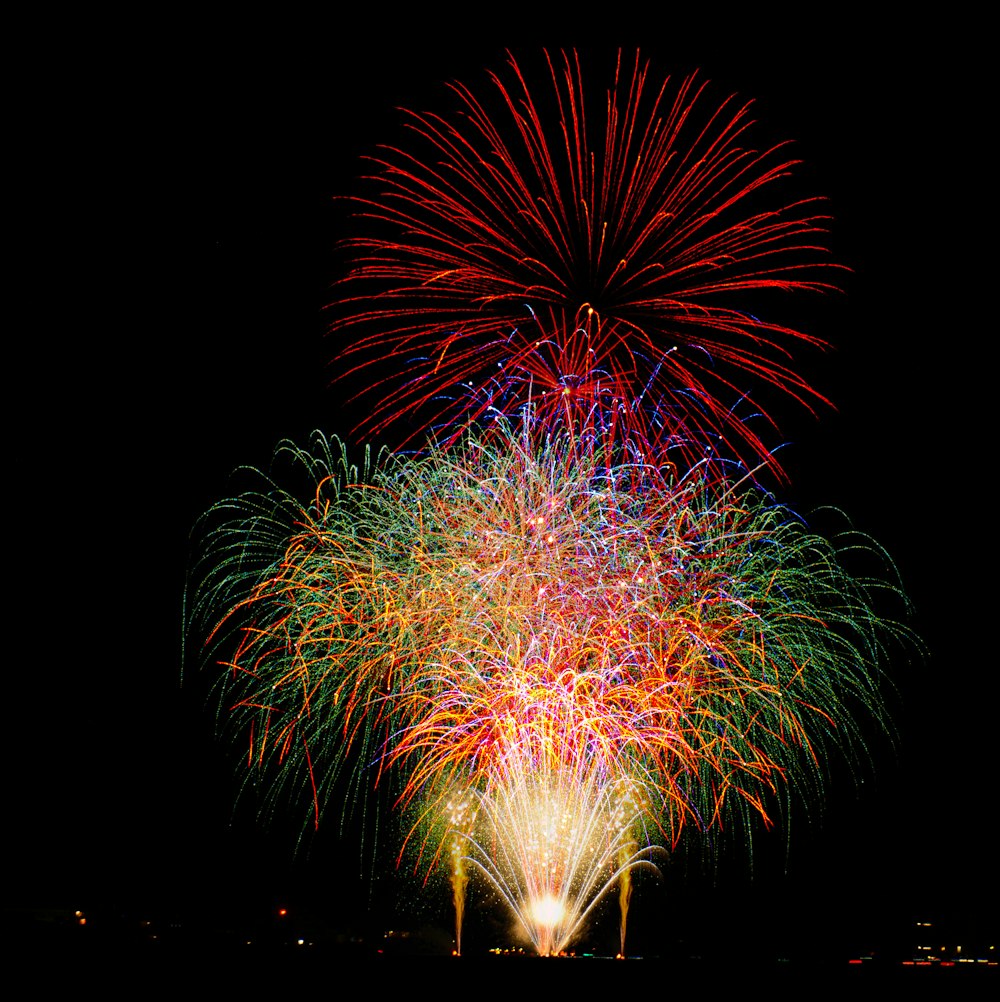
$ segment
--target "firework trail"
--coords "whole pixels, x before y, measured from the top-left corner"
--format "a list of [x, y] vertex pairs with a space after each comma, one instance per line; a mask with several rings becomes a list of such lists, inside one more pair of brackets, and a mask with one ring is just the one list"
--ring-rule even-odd
[[833, 289], [820, 199], [782, 201], [782, 182], [795, 166], [785, 146], [752, 149], [750, 106], [730, 98], [714, 106], [696, 76], [656, 86], [637, 53], [631, 64], [620, 58], [603, 107], [587, 101], [577, 56], [549, 62], [551, 87], [535, 93], [513, 59], [506, 78], [494, 74], [496, 109], [460, 84], [451, 85], [460, 107], [452, 117], [410, 113], [413, 149], [385, 149], [373, 160], [372, 195], [355, 203], [371, 234], [346, 241], [356, 265], [342, 284], [335, 331], [346, 344], [344, 378], [354, 379], [367, 363], [397, 360], [403, 376], [374, 384], [379, 394], [365, 428], [376, 433], [402, 415], [416, 412], [428, 422], [460, 429], [483, 414], [460, 398], [450, 407], [445, 399], [458, 385], [482, 383], [499, 369], [503, 383], [517, 382], [522, 403], [532, 387], [536, 417], [545, 403], [587, 410], [595, 402], [654, 441], [682, 442], [696, 462], [708, 448], [755, 464], [772, 461], [768, 446], [742, 418], [764, 408], [753, 398], [740, 413], [732, 408], [750, 387], [773, 386], [810, 408], [822, 399], [789, 364], [796, 344], [821, 344], [815, 337], [741, 309], [772, 291]]
[[811, 789], [831, 749], [853, 745], [857, 709], [881, 717], [877, 674], [887, 627], [871, 610], [870, 586], [846, 573], [840, 556], [845, 544], [878, 549], [859, 536], [831, 545], [747, 483], [732, 483], [705, 465], [683, 476], [620, 450], [604, 436], [537, 436], [535, 425], [496, 422], [488, 434], [404, 460], [385, 455], [361, 471], [350, 469], [337, 445], [317, 436], [309, 452], [287, 444], [280, 451], [314, 480], [313, 498], [305, 507], [271, 483], [218, 507], [224, 521], [208, 531], [195, 616], [230, 608], [211, 641], [229, 652], [223, 701], [246, 720], [252, 764], [279, 764], [285, 781], [309, 791], [316, 823], [343, 775], [354, 793], [390, 774], [398, 803], [414, 817], [408, 843], [424, 866], [440, 863], [457, 832], [463, 860], [485, 874], [523, 919], [541, 953], [563, 948], [599, 895], [657, 843], [675, 845], [689, 826], [701, 833], [737, 816], [770, 818], [768, 804], [786, 788]]
[[[249, 491], [214, 506], [201, 521], [187, 607], [189, 632], [206, 638], [205, 659], [225, 667], [219, 701], [249, 744], [248, 763], [276, 804], [307, 800], [309, 823], [385, 789], [408, 820], [403, 846], [417, 869], [450, 871], [459, 951], [469, 876], [485, 880], [508, 905], [540, 954], [558, 953], [577, 936], [597, 903], [617, 888], [623, 952], [633, 873], [690, 834], [772, 820], [790, 797], [817, 794], [830, 755], [858, 756], [864, 720], [885, 726], [880, 681], [886, 644], [910, 634], [874, 612], [879, 591], [899, 592], [893, 565], [875, 543], [851, 530], [826, 541], [757, 485], [740, 460], [778, 470], [763, 440], [738, 416], [744, 381], [787, 393], [808, 407], [821, 399], [791, 367], [791, 349], [816, 339], [733, 305], [768, 290], [831, 289], [816, 199], [783, 204], [776, 187], [793, 165], [780, 146], [759, 152], [747, 147], [748, 106], [729, 101], [709, 110], [697, 79], [650, 88], [645, 64], [619, 62], [596, 133], [575, 55], [562, 57], [545, 97], [535, 97], [513, 60], [508, 83], [494, 76], [499, 115], [457, 83], [460, 116], [411, 115], [416, 153], [389, 148], [376, 160], [375, 195], [356, 204], [375, 234], [349, 241], [357, 264], [343, 283], [337, 331], [353, 378], [378, 358], [399, 363], [403, 375], [385, 377], [369, 431], [405, 416], [416, 429], [413, 453], [370, 455], [354, 468], [340, 442], [317, 434], [306, 449], [282, 442], [273, 472]], [[847, 565], [860, 552], [879, 570], [858, 578]]]

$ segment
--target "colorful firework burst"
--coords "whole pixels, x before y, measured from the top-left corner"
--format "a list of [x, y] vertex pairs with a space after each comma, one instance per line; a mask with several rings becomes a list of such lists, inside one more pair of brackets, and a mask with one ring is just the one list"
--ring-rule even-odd
[[[596, 903], [617, 886], [624, 930], [633, 872], [688, 834], [770, 819], [790, 795], [815, 793], [831, 754], [857, 755], [864, 718], [885, 725], [879, 684], [885, 642], [909, 632], [875, 614], [875, 591], [899, 591], [891, 563], [872, 541], [850, 531], [828, 542], [758, 487], [738, 459], [777, 467], [762, 440], [736, 413], [744, 379], [788, 393], [806, 405], [821, 399], [791, 367], [791, 348], [816, 339], [734, 304], [765, 290], [831, 289], [816, 200], [785, 204], [771, 193], [793, 165], [780, 146], [760, 152], [747, 147], [748, 109], [729, 101], [709, 112], [696, 78], [650, 90], [645, 64], [618, 64], [599, 133], [589, 131], [579, 62], [568, 56], [550, 62], [552, 120], [511, 60], [512, 86], [495, 77], [500, 118], [459, 84], [460, 117], [412, 115], [411, 126], [430, 156], [390, 149], [377, 161], [376, 197], [358, 202], [376, 232], [351, 242], [356, 258], [334, 331], [353, 335], [354, 375], [378, 357], [406, 364], [371, 416], [370, 429], [420, 414], [414, 433], [429, 440], [408, 456], [383, 453], [352, 468], [341, 445], [318, 434], [306, 450], [284, 442], [277, 451], [309, 495], [286, 488], [282, 473], [206, 514], [190, 594], [190, 628], [207, 636], [207, 659], [226, 666], [221, 698], [249, 739], [249, 761], [273, 797], [306, 792], [313, 825], [328, 808], [385, 788], [410, 819], [404, 846], [428, 870], [443, 864], [451, 873], [459, 940], [467, 880], [478, 871], [508, 904], [540, 954], [558, 953], [575, 937]], [[844, 556], [860, 550], [875, 556], [881, 571], [864, 579], [849, 573]]]
[[[307, 470], [316, 488], [308, 506], [272, 486], [220, 506], [227, 519], [207, 536], [203, 582], [195, 598], [195, 615], [230, 608], [212, 639], [230, 638], [225, 701], [247, 719], [252, 763], [280, 762], [285, 779], [309, 790], [316, 822], [346, 767], [355, 792], [392, 772], [399, 804], [415, 812], [409, 840], [428, 865], [439, 862], [454, 835], [465, 848], [462, 855], [488, 876], [522, 917], [539, 911], [541, 901], [561, 901], [558, 921], [523, 919], [542, 953], [563, 947], [611, 879], [661, 841], [674, 846], [688, 826], [701, 833], [736, 815], [769, 817], [769, 803], [787, 788], [812, 788], [832, 747], [852, 746], [857, 708], [881, 716], [877, 671], [886, 627], [871, 610], [869, 586], [846, 573], [838, 550], [764, 495], [700, 466], [683, 477], [599, 436], [537, 435], [537, 426], [497, 421], [489, 433], [406, 460], [385, 456], [358, 475], [323, 437], [308, 452], [286, 444], [281, 451]], [[545, 851], [514, 847], [515, 830], [522, 840], [549, 840]]]

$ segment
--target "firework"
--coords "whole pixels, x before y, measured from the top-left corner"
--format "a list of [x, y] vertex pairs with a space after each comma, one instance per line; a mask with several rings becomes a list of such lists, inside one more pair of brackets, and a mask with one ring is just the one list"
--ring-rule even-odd
[[[343, 282], [334, 331], [348, 341], [346, 376], [371, 371], [381, 394], [368, 430], [407, 418], [414, 452], [371, 456], [354, 468], [340, 443], [318, 434], [306, 449], [283, 442], [274, 474], [204, 516], [188, 605], [190, 631], [206, 636], [205, 659], [224, 666], [220, 702], [248, 744], [248, 763], [274, 804], [304, 803], [314, 826], [328, 809], [363, 803], [378, 788], [405, 818], [401, 854], [426, 873], [441, 866], [450, 874], [459, 951], [469, 878], [481, 878], [505, 901], [539, 954], [559, 953], [578, 935], [599, 901], [617, 889], [623, 952], [633, 873], [689, 835], [772, 821], [790, 797], [816, 794], [831, 755], [863, 755], [862, 728], [885, 725], [880, 685], [886, 643], [910, 633], [875, 612], [878, 591], [900, 594], [892, 564], [875, 543], [848, 529], [828, 541], [759, 488], [747, 468], [777, 467], [764, 440], [744, 419], [741, 403], [771, 421], [746, 389], [777, 389], [810, 407], [821, 399], [793, 369], [793, 349], [816, 338], [746, 311], [751, 299], [771, 290], [832, 289], [818, 200], [783, 201], [779, 184], [794, 166], [783, 147], [752, 149], [748, 104], [710, 104], [697, 77], [652, 87], [644, 63], [619, 60], [597, 130], [575, 55], [548, 62], [552, 87], [539, 96], [511, 59], [508, 80], [493, 76], [498, 112], [457, 83], [458, 116], [410, 115], [414, 150], [386, 149], [375, 162], [372, 197], [355, 201], [369, 233], [349, 242], [356, 266]], [[857, 577], [847, 564], [860, 553], [876, 571]]]
[[598, 897], [660, 844], [674, 846], [688, 828], [702, 833], [736, 817], [765, 819], [785, 791], [815, 788], [831, 748], [856, 749], [858, 711], [881, 718], [877, 668], [888, 627], [873, 614], [869, 587], [844, 571], [839, 551], [766, 496], [703, 465], [682, 478], [602, 436], [551, 437], [530, 423], [495, 422], [490, 434], [405, 460], [388, 456], [352, 470], [335, 444], [318, 437], [311, 452], [285, 444], [281, 451], [315, 482], [306, 506], [273, 485], [217, 507], [226, 520], [207, 533], [203, 582], [194, 595], [194, 615], [229, 609], [211, 636], [212, 648], [229, 638], [224, 701], [244, 718], [251, 762], [265, 769], [279, 763], [284, 782], [306, 793], [316, 823], [342, 776], [353, 794], [384, 781], [412, 817], [407, 843], [418, 865], [433, 867], [452, 855], [485, 875], [513, 908], [541, 953], [556, 952], [571, 938]]
[[[345, 378], [374, 361], [380, 365], [379, 397], [367, 427], [376, 432], [405, 413], [459, 430], [489, 410], [492, 396], [471, 405], [460, 388], [500, 380], [502, 396], [524, 402], [530, 393], [537, 420], [546, 407], [584, 411], [595, 403], [653, 441], [681, 443], [695, 462], [708, 450], [771, 463], [768, 445], [743, 418], [763, 408], [748, 396], [762, 385], [776, 387], [811, 408], [820, 399], [790, 364], [795, 344], [820, 344], [816, 338], [742, 309], [769, 290], [833, 289], [819, 199], [782, 201], [782, 182], [795, 166], [784, 145], [754, 150], [749, 105], [730, 98], [714, 104], [698, 77], [656, 85], [641, 60], [619, 60], [603, 108], [585, 100], [581, 67], [575, 54], [549, 63], [551, 88], [533, 91], [512, 58], [505, 78], [494, 74], [496, 109], [459, 83], [451, 86], [460, 108], [452, 117], [411, 113], [412, 149], [386, 149], [374, 161], [373, 194], [355, 202], [372, 235], [347, 240], [356, 265], [342, 285], [334, 331], [345, 339]], [[399, 377], [386, 376], [386, 359], [397, 362]]]

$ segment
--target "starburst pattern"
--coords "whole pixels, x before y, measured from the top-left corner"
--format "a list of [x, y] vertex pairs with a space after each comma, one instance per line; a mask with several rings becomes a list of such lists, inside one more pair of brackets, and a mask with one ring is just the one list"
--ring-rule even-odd
[[509, 61], [509, 79], [491, 75], [499, 105], [494, 114], [468, 87], [453, 84], [460, 110], [450, 117], [411, 113], [412, 149], [386, 149], [374, 161], [373, 194], [356, 202], [372, 234], [347, 240], [356, 264], [342, 285], [334, 331], [347, 337], [345, 378], [355, 379], [359, 365], [396, 360], [398, 372], [375, 383], [379, 396], [367, 425], [375, 433], [405, 413], [454, 427], [477, 417], [455, 388], [482, 383], [500, 367], [503, 379], [533, 377], [536, 409], [548, 394], [616, 405], [648, 437], [690, 445], [697, 460], [706, 447], [771, 463], [769, 446], [742, 418], [761, 406], [754, 400], [734, 410], [750, 387], [774, 386], [811, 408], [821, 398], [791, 366], [793, 346], [821, 342], [778, 321], [751, 315], [741, 304], [770, 290], [830, 290], [833, 271], [825, 249], [826, 221], [817, 199], [781, 201], [782, 183], [795, 166], [784, 145], [757, 151], [751, 145], [750, 105], [731, 98], [714, 105], [696, 76], [656, 87], [638, 53], [630, 67], [620, 58], [603, 109], [587, 102], [578, 57], [549, 62], [552, 88], [537, 98], [516, 62]]

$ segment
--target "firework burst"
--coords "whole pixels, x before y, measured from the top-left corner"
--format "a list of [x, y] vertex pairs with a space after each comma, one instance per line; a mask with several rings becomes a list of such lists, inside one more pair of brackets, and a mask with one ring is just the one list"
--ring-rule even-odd
[[[211, 643], [229, 638], [224, 702], [245, 719], [252, 764], [280, 764], [286, 781], [308, 792], [316, 823], [343, 773], [354, 793], [385, 780], [414, 819], [407, 842], [424, 865], [436, 865], [453, 845], [509, 899], [542, 953], [562, 947], [618, 871], [632, 867], [657, 844], [675, 845], [687, 829], [703, 832], [739, 815], [770, 820], [770, 805], [787, 791], [813, 789], [832, 748], [855, 749], [857, 710], [882, 718], [877, 675], [887, 628], [871, 611], [870, 586], [845, 572], [839, 551], [766, 496], [701, 466], [684, 476], [621, 449], [604, 436], [543, 436], [534, 425], [496, 422], [489, 435], [404, 460], [387, 456], [359, 471], [350, 468], [335, 445], [317, 437], [312, 451], [281, 447], [315, 482], [308, 505], [273, 487], [229, 501], [216, 510], [227, 518], [207, 533], [204, 580], [193, 598], [195, 614], [228, 607]], [[538, 902], [559, 902], [558, 920]]]
[[[461, 399], [452, 407], [442, 400], [470, 381], [480, 384], [500, 367], [504, 377], [528, 375], [536, 379], [534, 406], [549, 395], [619, 403], [624, 422], [637, 421], [644, 436], [687, 444], [695, 461], [709, 448], [756, 462], [770, 462], [768, 446], [733, 410], [751, 386], [772, 385], [809, 407], [821, 399], [790, 366], [793, 346], [821, 342], [784, 324], [752, 315], [740, 306], [768, 290], [830, 290], [832, 273], [825, 247], [826, 219], [816, 198], [783, 203], [781, 183], [795, 166], [785, 147], [752, 148], [749, 105], [731, 98], [714, 105], [698, 77], [656, 85], [638, 55], [629, 64], [620, 57], [603, 108], [585, 100], [581, 69], [576, 55], [548, 61], [552, 88], [538, 95], [511, 58], [506, 78], [491, 74], [499, 109], [494, 113], [465, 86], [452, 84], [460, 109], [451, 117], [410, 113], [413, 149], [386, 149], [374, 161], [374, 195], [356, 202], [372, 234], [347, 241], [357, 264], [342, 286], [334, 332], [351, 340], [342, 354], [360, 359], [344, 370], [347, 378], [372, 361], [396, 360], [403, 375], [380, 388], [368, 428], [375, 431], [412, 410], [453, 427], [476, 417]], [[534, 349], [547, 342], [556, 346], [538, 359]]]
[[[305, 801], [311, 824], [382, 789], [405, 817], [403, 849], [423, 871], [444, 865], [451, 877], [459, 948], [467, 882], [477, 873], [504, 899], [540, 954], [562, 951], [612, 887], [620, 901], [622, 949], [634, 871], [691, 834], [772, 821], [790, 797], [816, 794], [831, 755], [861, 755], [863, 726], [885, 726], [880, 684], [886, 644], [910, 633], [875, 613], [877, 592], [900, 594], [892, 564], [874, 542], [850, 530], [827, 541], [761, 489], [739, 460], [778, 469], [764, 442], [738, 415], [745, 381], [790, 395], [808, 407], [821, 399], [792, 368], [792, 349], [817, 339], [746, 311], [747, 298], [771, 291], [832, 289], [817, 200], [782, 202], [778, 185], [794, 166], [783, 148], [751, 149], [747, 104], [710, 105], [696, 77], [655, 88], [638, 56], [629, 66], [620, 57], [596, 132], [576, 56], [548, 62], [552, 89], [537, 97], [512, 59], [507, 80], [493, 76], [498, 114], [457, 83], [458, 116], [410, 115], [415, 151], [388, 149], [375, 161], [374, 196], [356, 201], [370, 234], [349, 242], [357, 265], [341, 285], [342, 319], [333, 323], [355, 375], [380, 360], [381, 396], [367, 427], [410, 420], [416, 451], [350, 463], [340, 443], [317, 434], [308, 448], [280, 445], [274, 474], [204, 516], [189, 596], [189, 630], [206, 638], [206, 660], [224, 665], [220, 702], [248, 742], [248, 763], [274, 804]], [[860, 551], [877, 571], [859, 578], [847, 566]]]

